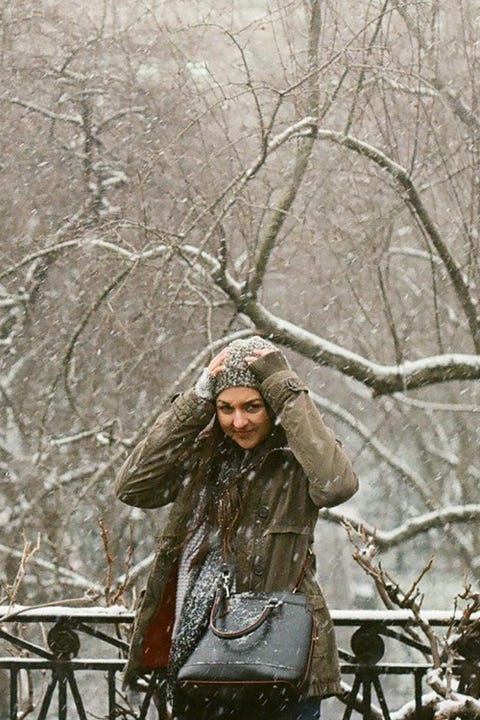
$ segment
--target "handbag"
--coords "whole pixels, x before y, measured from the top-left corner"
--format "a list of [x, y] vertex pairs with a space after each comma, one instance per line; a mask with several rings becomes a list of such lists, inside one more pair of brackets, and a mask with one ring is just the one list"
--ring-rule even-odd
[[312, 616], [307, 610], [305, 594], [295, 592], [248, 592], [229, 594], [228, 589], [217, 589], [210, 617], [209, 625], [195, 648], [180, 670], [177, 679], [177, 689], [184, 697], [205, 702], [209, 699], [228, 705], [245, 703], [251, 698], [261, 698], [266, 704], [271, 701], [282, 703], [298, 698], [308, 679], [314, 644], [314, 624]]

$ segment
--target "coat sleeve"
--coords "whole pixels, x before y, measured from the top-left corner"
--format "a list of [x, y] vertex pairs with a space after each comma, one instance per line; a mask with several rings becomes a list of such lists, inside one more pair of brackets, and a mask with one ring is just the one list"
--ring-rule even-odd
[[261, 382], [260, 392], [271, 407], [285, 431], [289, 446], [308, 478], [310, 496], [316, 507], [332, 507], [349, 499], [358, 490], [358, 479], [354, 471], [350, 460], [332, 431], [325, 424], [318, 410], [308, 394], [308, 389], [300, 378], [289, 367], [283, 355], [279, 352], [274, 352], [261, 357], [250, 366]]
[[135, 448], [122, 465], [115, 479], [115, 493], [123, 503], [143, 508], [151, 508], [163, 506], [174, 500], [181, 486], [195, 440], [211, 419], [214, 412], [214, 406], [209, 401], [199, 398], [192, 389], [177, 397], [167, 411], [161, 414], [146, 436]]

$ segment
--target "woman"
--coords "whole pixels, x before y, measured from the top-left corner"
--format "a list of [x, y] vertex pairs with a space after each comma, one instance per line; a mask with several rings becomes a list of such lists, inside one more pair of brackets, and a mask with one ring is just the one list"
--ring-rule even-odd
[[[116, 478], [116, 493], [123, 502], [142, 508], [155, 508], [173, 502], [136, 619], [125, 676], [126, 683], [134, 683], [137, 676], [147, 669], [163, 667], [173, 686], [173, 717], [183, 720], [210, 718], [271, 718], [277, 720], [313, 720], [320, 717], [320, 698], [340, 692], [338, 660], [332, 623], [310, 559], [319, 507], [334, 506], [350, 498], [359, 487], [349, 459], [311, 401], [306, 386], [292, 370], [283, 354], [267, 341], [257, 336], [233, 342], [215, 356], [193, 388], [177, 397], [127, 459]], [[237, 592], [294, 590], [305, 593], [316, 624], [317, 635], [308, 683], [303, 697], [284, 708], [264, 708], [259, 699], [257, 707], [227, 709], [211, 703], [207, 710], [191, 706], [177, 691], [174, 677], [206, 628], [213, 598], [211, 589], [223, 563], [227, 563]]]

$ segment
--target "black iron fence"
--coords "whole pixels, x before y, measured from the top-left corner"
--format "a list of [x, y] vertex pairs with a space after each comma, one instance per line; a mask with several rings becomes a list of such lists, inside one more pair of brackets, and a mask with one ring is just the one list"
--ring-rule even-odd
[[[156, 717], [153, 699], [156, 677], [146, 678], [144, 687], [138, 692], [123, 690], [121, 679], [133, 614], [120, 608], [81, 608], [51, 607], [37, 609], [0, 607], [0, 719], [13, 720], [29, 717], [35, 720], [87, 720], [92, 718], [144, 720]], [[422, 697], [426, 690], [425, 676], [429, 668], [430, 647], [413, 634], [414, 622], [408, 611], [366, 611], [344, 610], [332, 612], [337, 634], [345, 693], [332, 716], [339, 719], [379, 717], [390, 720], [393, 709], [404, 706], [410, 699], [416, 718], [422, 718]], [[444, 612], [424, 612], [424, 616], [439, 633], [450, 623], [451, 614]], [[453, 668], [459, 677], [461, 690], [478, 666], [466, 661]]]

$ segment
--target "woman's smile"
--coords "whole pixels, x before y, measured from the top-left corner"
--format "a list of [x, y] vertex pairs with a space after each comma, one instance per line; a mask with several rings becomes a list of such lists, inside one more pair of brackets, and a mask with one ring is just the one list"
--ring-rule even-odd
[[249, 449], [256, 447], [271, 432], [272, 423], [264, 401], [258, 390], [241, 386], [226, 389], [219, 394], [216, 401], [216, 409], [218, 421], [225, 434], [232, 439], [242, 448]]

